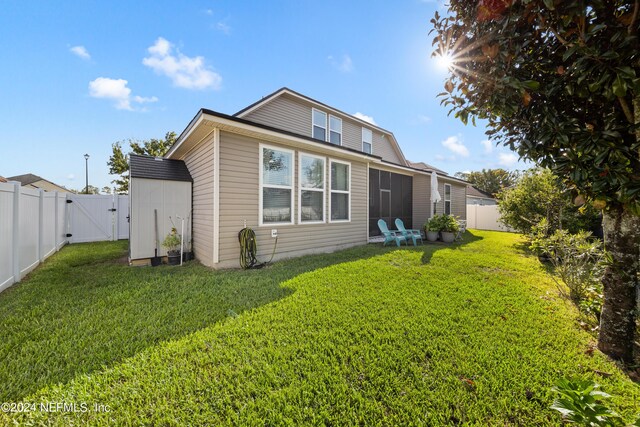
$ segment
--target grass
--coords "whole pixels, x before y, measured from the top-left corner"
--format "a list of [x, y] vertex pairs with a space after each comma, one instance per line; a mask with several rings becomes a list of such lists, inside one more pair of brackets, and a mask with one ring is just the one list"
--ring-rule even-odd
[[[550, 388], [559, 377], [594, 379], [613, 397], [612, 406], [630, 421], [638, 410], [640, 389], [593, 347], [592, 337], [577, 326], [578, 315], [573, 306], [558, 297], [554, 285], [536, 259], [521, 251], [517, 234], [473, 231], [463, 244], [452, 246], [431, 245], [402, 250], [371, 245], [335, 253], [281, 262], [263, 270], [213, 272], [195, 264], [179, 268], [131, 268], [117, 262], [125, 250], [122, 242], [67, 246], [21, 284], [0, 295], [0, 401], [88, 403], [88, 412], [56, 412], [0, 413], [0, 422], [113, 425], [355, 425], [559, 425], [560, 417], [549, 408], [553, 399]], [[109, 412], [93, 412], [93, 404], [107, 405]]]

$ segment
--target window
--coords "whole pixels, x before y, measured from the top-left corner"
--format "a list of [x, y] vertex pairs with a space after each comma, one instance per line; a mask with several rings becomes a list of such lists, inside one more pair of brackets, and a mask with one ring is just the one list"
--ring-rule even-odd
[[329, 116], [329, 142], [336, 145], [341, 145], [342, 127], [342, 120], [338, 118], [333, 116]]
[[293, 223], [293, 151], [279, 148], [261, 145], [260, 152], [260, 163], [262, 167], [260, 174], [260, 225], [267, 224], [282, 224]]
[[362, 127], [362, 151], [366, 153], [372, 154], [372, 132], [370, 129]]
[[330, 222], [345, 221], [350, 221], [350, 164], [331, 160], [330, 165], [330, 203], [329, 207], [330, 213]]
[[325, 222], [324, 210], [325, 200], [325, 159], [321, 157], [300, 153], [299, 156], [299, 223], [321, 223]]
[[327, 114], [319, 110], [313, 109], [312, 112], [313, 119], [313, 124], [312, 137], [319, 140], [326, 141], [327, 127]]
[[450, 216], [451, 212], [451, 185], [449, 184], [445, 184], [444, 187], [444, 213]]

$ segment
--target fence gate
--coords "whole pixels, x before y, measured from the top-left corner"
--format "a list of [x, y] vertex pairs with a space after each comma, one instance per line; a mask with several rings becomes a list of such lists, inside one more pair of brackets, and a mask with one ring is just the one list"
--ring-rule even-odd
[[68, 197], [69, 229], [69, 243], [75, 243], [127, 239], [129, 235], [128, 219], [129, 199], [127, 195], [89, 195], [73, 194]]

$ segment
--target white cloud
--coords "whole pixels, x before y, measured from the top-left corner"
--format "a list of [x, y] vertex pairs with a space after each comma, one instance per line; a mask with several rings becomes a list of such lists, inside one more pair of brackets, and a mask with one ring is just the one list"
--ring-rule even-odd
[[86, 60], [90, 60], [91, 58], [90, 54], [84, 46], [78, 45], [80, 46], [75, 46], [70, 48], [69, 50], [74, 54], [82, 59]]
[[227, 23], [223, 21], [220, 21], [215, 24], [215, 28], [226, 35], [229, 35], [231, 32], [231, 26], [227, 24]]
[[419, 116], [418, 114], [418, 121], [421, 123], [430, 123], [432, 119], [428, 116], [420, 114]]
[[158, 101], [158, 98], [154, 96], [150, 97], [146, 97], [134, 96], [132, 100], [138, 103], [153, 103]]
[[352, 60], [348, 54], [344, 54], [341, 59], [337, 59], [332, 56], [329, 56], [328, 59], [332, 66], [341, 72], [346, 73], [352, 72], [354, 68]]
[[137, 96], [131, 97], [131, 89], [127, 86], [129, 81], [122, 79], [114, 79], [103, 77], [99, 77], [89, 83], [89, 93], [91, 97], [109, 99], [115, 101], [115, 108], [124, 110], [135, 111], [131, 104], [132, 101], [139, 104], [157, 102], [159, 98], [155, 97], [143, 97]]
[[353, 116], [359, 119], [369, 123], [373, 125], [377, 125], [373, 117], [369, 116], [359, 112], [356, 112]]
[[482, 143], [480, 144], [484, 147], [484, 151], [487, 155], [488, 154], [492, 152], [494, 147], [491, 141], [489, 140], [484, 140], [480, 142]]
[[214, 13], [212, 9], [207, 9], [203, 12], [207, 15], [212, 16]]
[[143, 59], [143, 64], [151, 68], [157, 73], [169, 77], [175, 86], [184, 88], [197, 90], [212, 89], [217, 90], [220, 88], [222, 77], [207, 66], [202, 56], [190, 57], [184, 55], [176, 49], [176, 55], [172, 55], [173, 47], [171, 43], [160, 36], [156, 41], [155, 44], [148, 48], [150, 56]]
[[512, 153], [499, 153], [498, 156], [498, 162], [500, 165], [508, 168], [514, 166], [518, 161], [518, 157], [516, 154]]
[[67, 179], [71, 181], [75, 180], [76, 177], [74, 173], [73, 175], [72, 173], [66, 176]]
[[469, 157], [469, 151], [465, 145], [461, 141], [459, 136], [450, 136], [445, 140], [441, 142], [443, 146], [454, 153], [464, 157]]

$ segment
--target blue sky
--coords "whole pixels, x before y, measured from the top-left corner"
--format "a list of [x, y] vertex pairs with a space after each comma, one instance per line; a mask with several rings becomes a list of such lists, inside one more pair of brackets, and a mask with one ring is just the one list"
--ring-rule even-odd
[[436, 94], [441, 92], [446, 74], [431, 57], [430, 19], [441, 4], [435, 1], [410, 0], [393, 2], [335, 1], [312, 2], [304, 1], [196, 1], [180, 2], [158, 1], [26, 1], [3, 0], [0, 20], [3, 60], [0, 69], [0, 114], [4, 136], [0, 158], [0, 174], [6, 177], [30, 172], [69, 188], [84, 188], [85, 166], [84, 154], [89, 153], [89, 184], [98, 187], [111, 186], [107, 163], [112, 143], [120, 140], [158, 138], [172, 130], [179, 134], [201, 107], [231, 114], [279, 88], [285, 86], [351, 114], [359, 113], [373, 118], [376, 124], [394, 133], [408, 159], [430, 163], [450, 173], [488, 168], [523, 169], [515, 154], [487, 141], [482, 124], [477, 127], [463, 125], [440, 106]]

